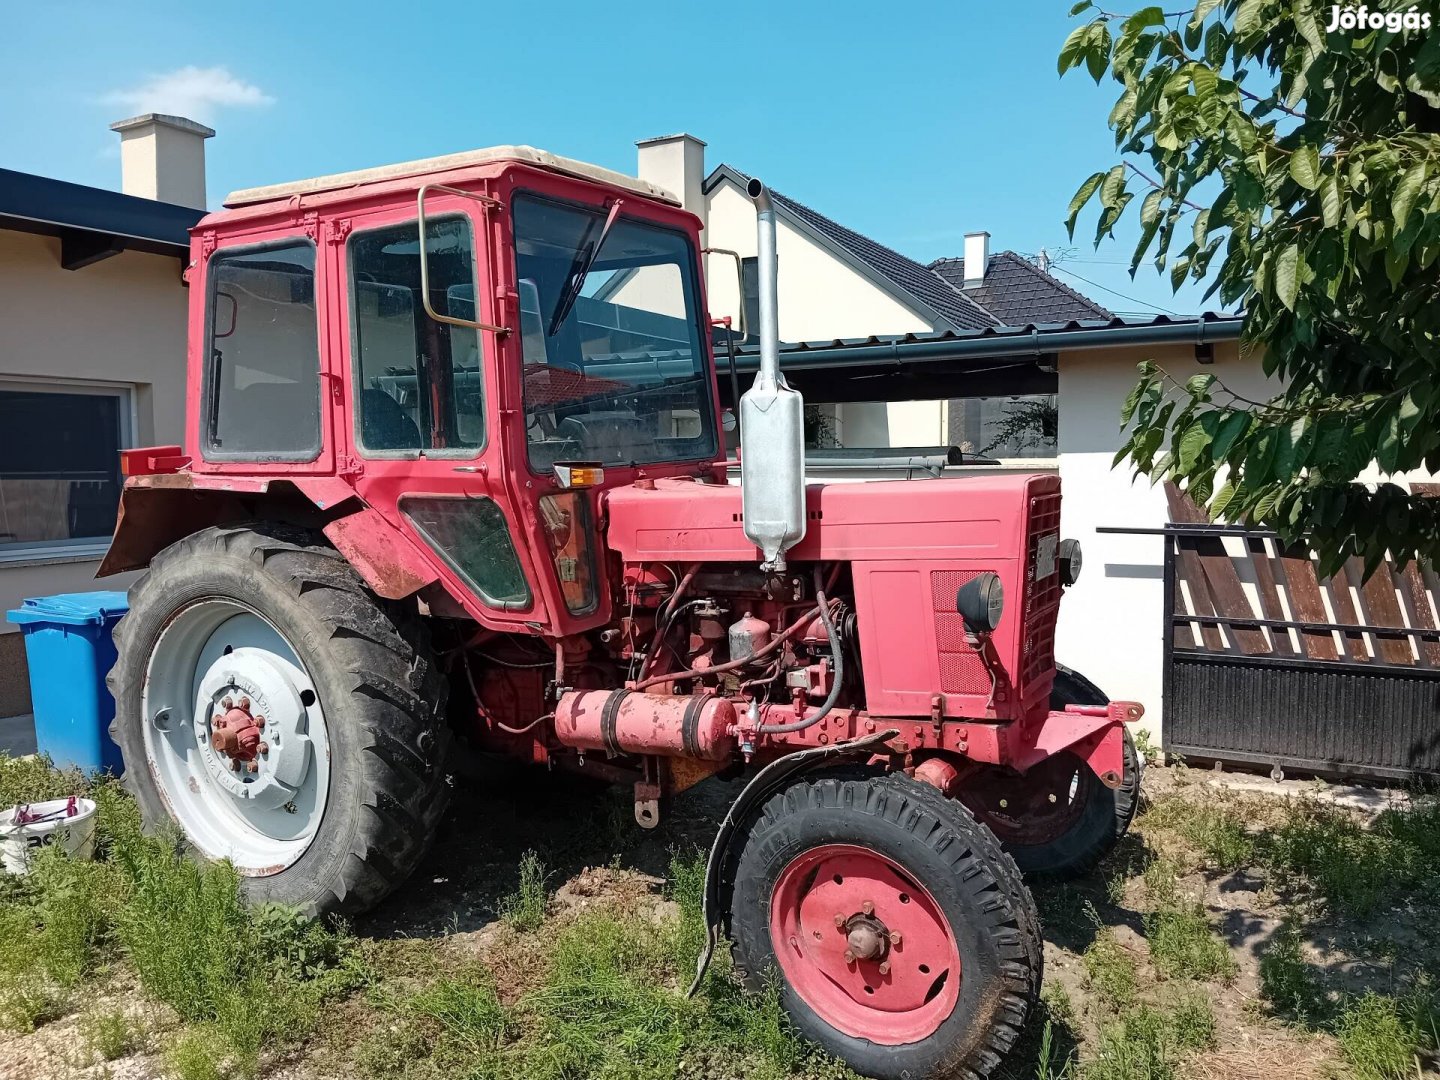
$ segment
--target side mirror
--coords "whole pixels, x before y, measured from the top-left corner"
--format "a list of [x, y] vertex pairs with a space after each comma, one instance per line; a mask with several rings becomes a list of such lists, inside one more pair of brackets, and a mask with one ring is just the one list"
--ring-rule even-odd
[[968, 632], [974, 635], [990, 634], [997, 628], [1003, 614], [1004, 604], [1004, 592], [1000, 577], [992, 571], [979, 574], [957, 590], [956, 607], [964, 622]]

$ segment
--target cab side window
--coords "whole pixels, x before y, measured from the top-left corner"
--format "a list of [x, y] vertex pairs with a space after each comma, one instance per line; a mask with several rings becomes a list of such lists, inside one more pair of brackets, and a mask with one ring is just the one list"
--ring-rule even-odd
[[[483, 374], [478, 331], [433, 320], [423, 306], [418, 224], [413, 221], [354, 234], [348, 244], [351, 297], [358, 443], [367, 455], [407, 456], [438, 451], [467, 456], [484, 444]], [[476, 316], [473, 244], [469, 220], [461, 217], [427, 219], [425, 236], [430, 307], [440, 315], [473, 320]]]
[[306, 239], [217, 253], [210, 260], [208, 275], [208, 355], [204, 378], [203, 444], [206, 458], [284, 461], [314, 461], [321, 449], [320, 371], [315, 286], [315, 246]]

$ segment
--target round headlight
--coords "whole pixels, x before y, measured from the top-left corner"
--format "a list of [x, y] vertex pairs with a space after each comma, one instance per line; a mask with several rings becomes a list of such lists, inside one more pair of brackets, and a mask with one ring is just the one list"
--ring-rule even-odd
[[993, 572], [983, 572], [957, 590], [956, 606], [968, 630], [972, 633], [991, 633], [997, 628], [1003, 613], [1004, 603], [1004, 593], [1000, 577]]
[[1081, 546], [1078, 540], [1069, 539], [1060, 541], [1058, 552], [1059, 572], [1063, 586], [1072, 586], [1078, 580], [1083, 564], [1083, 559]]

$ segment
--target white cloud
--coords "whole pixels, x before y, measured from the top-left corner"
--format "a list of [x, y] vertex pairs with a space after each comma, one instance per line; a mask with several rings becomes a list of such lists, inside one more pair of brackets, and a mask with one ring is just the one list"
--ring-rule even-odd
[[132, 114], [155, 112], [177, 115], [207, 123], [212, 122], [218, 110], [231, 107], [257, 107], [271, 105], [275, 100], [255, 85], [233, 76], [225, 67], [200, 68], [192, 65], [150, 77], [132, 88], [112, 90], [103, 96], [102, 101], [108, 105], [122, 106]]

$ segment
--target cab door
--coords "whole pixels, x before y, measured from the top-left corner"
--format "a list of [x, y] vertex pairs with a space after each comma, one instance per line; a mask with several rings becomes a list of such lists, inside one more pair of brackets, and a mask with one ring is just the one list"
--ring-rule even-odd
[[[451, 188], [422, 189], [422, 202], [351, 215], [335, 257], [346, 300], [343, 349], [348, 358], [349, 392], [338, 407], [347, 444], [345, 467], [362, 498], [434, 556], [444, 586], [474, 619], [491, 628], [533, 632], [550, 622], [520, 520], [504, 485], [497, 425], [499, 330], [492, 310], [494, 291], [486, 250], [488, 198]], [[421, 252], [422, 204], [425, 247]]]

